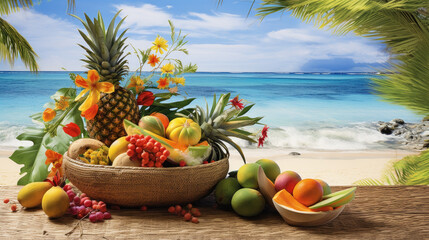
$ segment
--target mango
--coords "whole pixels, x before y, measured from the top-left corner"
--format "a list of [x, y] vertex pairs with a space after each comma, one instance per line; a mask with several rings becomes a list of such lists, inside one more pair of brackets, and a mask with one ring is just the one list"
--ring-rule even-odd
[[257, 178], [259, 166], [257, 163], [249, 163], [240, 167], [237, 174], [237, 179], [241, 186], [245, 188], [249, 188], [258, 189], [258, 180]]
[[22, 206], [27, 208], [31, 208], [39, 206], [42, 202], [42, 199], [44, 195], [52, 186], [52, 184], [48, 182], [34, 182], [28, 184], [21, 189], [18, 194], [17, 198], [19, 202]]
[[233, 196], [241, 187], [237, 179], [235, 178], [228, 178], [220, 181], [217, 185], [215, 189], [215, 196], [216, 202], [220, 205], [225, 206], [229, 206], [231, 205], [231, 201]]
[[261, 159], [255, 162], [262, 167], [264, 171], [266, 176], [274, 183], [277, 177], [280, 173], [280, 168], [276, 162], [272, 160], [266, 159]]
[[63, 216], [66, 212], [69, 207], [69, 198], [67, 194], [61, 187], [57, 186], [53, 187], [46, 192], [43, 197], [42, 202], [42, 208], [46, 215], [50, 218], [57, 218]]
[[314, 179], [320, 183], [323, 189], [323, 195], [327, 195], [331, 193], [331, 190], [329, 185], [324, 181], [320, 179]]
[[296, 172], [292, 171], [286, 171], [277, 176], [277, 177], [274, 184], [275, 184], [275, 187], [276, 191], [281, 191], [282, 189], [286, 189], [291, 195], [293, 192], [293, 190], [296, 184], [300, 181], [301, 181], [301, 178]]
[[114, 162], [115, 158], [122, 153], [128, 152], [127, 151], [129, 142], [125, 140], [127, 138], [125, 137], [121, 137], [114, 141], [109, 148], [108, 155], [109, 158], [111, 162]]
[[255, 189], [247, 188], [242, 188], [235, 193], [231, 201], [231, 205], [234, 211], [241, 216], [248, 217], [255, 216], [259, 214], [264, 210], [265, 206], [265, 200], [261, 193]]

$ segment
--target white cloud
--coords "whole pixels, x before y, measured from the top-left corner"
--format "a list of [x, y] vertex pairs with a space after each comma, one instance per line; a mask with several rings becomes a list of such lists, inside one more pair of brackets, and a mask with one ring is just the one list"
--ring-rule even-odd
[[[70, 22], [62, 19], [52, 17], [38, 13], [32, 9], [28, 11], [23, 11], [7, 16], [6, 20], [16, 28], [27, 40], [39, 56], [38, 61], [41, 70], [59, 70], [63, 67], [69, 70], [82, 69], [82, 63], [78, 60], [82, 57], [83, 51], [76, 43], [81, 42], [81, 38], [77, 31], [77, 26]], [[21, 62], [17, 61], [13, 70], [27, 70]], [[2, 64], [2, 68], [9, 69], [7, 63]]]
[[123, 9], [119, 16], [123, 17], [127, 16], [127, 18], [124, 22], [124, 27], [133, 27], [133, 32], [141, 30], [142, 28], [161, 27], [168, 27], [168, 20], [172, 20], [173, 23], [184, 30], [192, 30], [195, 38], [194, 32], [202, 31], [206, 32], [241, 30], [247, 29], [246, 19], [236, 14], [222, 13], [218, 13], [208, 14], [204, 13], [190, 12], [182, 16], [174, 16], [161, 8], [151, 4], [144, 4], [140, 6], [134, 6], [123, 4], [114, 6], [118, 10]]
[[272, 31], [267, 34], [267, 37], [270, 39], [281, 40], [285, 42], [293, 42], [308, 43], [323, 42], [324, 42], [328, 39], [324, 36], [316, 35], [314, 34], [314, 30], [312, 31], [308, 29], [292, 28], [286, 28], [288, 29], [283, 29], [275, 31]]

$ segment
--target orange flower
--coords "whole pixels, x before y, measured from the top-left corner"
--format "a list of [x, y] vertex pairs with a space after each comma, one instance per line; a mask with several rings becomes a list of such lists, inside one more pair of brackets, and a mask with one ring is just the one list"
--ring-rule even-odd
[[149, 56], [148, 63], [149, 64], [153, 67], [155, 67], [157, 63], [159, 63], [160, 60], [159, 57], [158, 57], [154, 54], [152, 54]]
[[46, 165], [50, 165], [52, 162], [52, 166], [51, 171], [48, 176], [48, 178], [51, 177], [55, 176], [58, 171], [60, 174], [60, 176], [63, 176], [63, 169], [61, 168], [62, 164], [63, 156], [60, 154], [52, 150], [48, 149], [49, 150], [46, 150], [45, 154], [47, 158], [45, 162]]
[[98, 111], [98, 106], [99, 105], [95, 104], [94, 105], [90, 107], [90, 108], [85, 111], [81, 112], [81, 116], [85, 118], [87, 119], [85, 120], [92, 120], [96, 115]]
[[98, 72], [95, 70], [89, 70], [87, 75], [88, 79], [85, 79], [78, 75], [77, 75], [75, 80], [75, 84], [79, 87], [86, 88], [76, 97], [75, 101], [77, 101], [85, 95], [89, 90], [89, 93], [86, 99], [79, 108], [80, 112], [84, 112], [87, 110], [99, 101], [100, 97], [100, 92], [111, 93], [115, 91], [115, 88], [113, 84], [109, 82], [99, 82], [100, 78]]
[[168, 87], [169, 85], [169, 81], [167, 77], [163, 78], [161, 78], [157, 81], [158, 85], [157, 88], [160, 89], [164, 89]]
[[130, 80], [130, 82], [127, 87], [128, 89], [133, 88], [135, 88], [137, 94], [141, 92], [145, 87], [143, 86], [145, 82], [139, 77], [141, 76], [132, 76]]
[[60, 96], [60, 99], [58, 100], [54, 100], [56, 101], [55, 106], [55, 110], [64, 110], [69, 107], [69, 97], [64, 96]]
[[56, 114], [55, 110], [54, 110], [50, 108], [46, 108], [44, 111], [42, 116], [43, 120], [43, 121], [48, 122], [54, 119], [56, 115]]

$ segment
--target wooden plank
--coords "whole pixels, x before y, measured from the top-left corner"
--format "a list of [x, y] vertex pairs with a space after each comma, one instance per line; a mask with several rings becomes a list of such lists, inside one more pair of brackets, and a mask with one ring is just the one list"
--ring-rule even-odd
[[[214, 208], [214, 199], [212, 195], [194, 204], [199, 207], [202, 213], [199, 224], [193, 224], [182, 220], [177, 216], [172, 215], [164, 208], [150, 209], [144, 212], [134, 209], [111, 210], [113, 219], [100, 223], [92, 224], [87, 219], [81, 222], [83, 239], [128, 239], [132, 238], [147, 239], [247, 239], [325, 239], [329, 238], [354, 239], [429, 239], [429, 186], [385, 186], [381, 187], [358, 187], [355, 200], [349, 204], [340, 216], [332, 222], [326, 225], [318, 227], [294, 227], [287, 225], [274, 210], [268, 210], [258, 217], [252, 218], [241, 218], [231, 211]], [[66, 234], [79, 222], [68, 215], [56, 220], [49, 220], [41, 209], [31, 210], [22, 210], [14, 214], [6, 204], [1, 203], [0, 214], [0, 237], [17, 239], [41, 239], [66, 238]], [[15, 200], [20, 187], [16, 186], [1, 186], [0, 191], [1, 199], [8, 198]], [[80, 227], [69, 237], [73, 239], [80, 237]], [[345, 187], [334, 187], [335, 191]]]

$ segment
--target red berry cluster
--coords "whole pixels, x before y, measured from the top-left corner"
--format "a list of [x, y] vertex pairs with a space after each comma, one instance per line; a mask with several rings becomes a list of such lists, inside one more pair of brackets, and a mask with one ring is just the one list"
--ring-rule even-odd
[[106, 204], [101, 201], [91, 200], [84, 192], [79, 196], [74, 192], [70, 185], [64, 185], [63, 189], [69, 197], [70, 202], [70, 206], [68, 212], [77, 218], [82, 219], [89, 215], [89, 220], [94, 223], [100, 221], [111, 218], [111, 214], [107, 210]]
[[169, 207], [168, 210], [169, 213], [175, 214], [179, 216], [183, 216], [183, 219], [186, 221], [190, 221], [193, 223], [199, 223], [199, 221], [198, 217], [202, 216], [198, 208], [193, 207], [192, 204], [187, 204], [186, 209], [187, 207], [187, 210], [183, 207], [179, 205]]
[[131, 136], [127, 136], [125, 140], [129, 142], [128, 147], [127, 155], [129, 156], [131, 160], [136, 161], [141, 161], [143, 167], [159, 167], [157, 168], [163, 167], [162, 163], [163, 164], [170, 154], [170, 152], [158, 142], [150, 136], [138, 135]]

